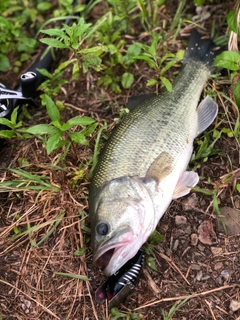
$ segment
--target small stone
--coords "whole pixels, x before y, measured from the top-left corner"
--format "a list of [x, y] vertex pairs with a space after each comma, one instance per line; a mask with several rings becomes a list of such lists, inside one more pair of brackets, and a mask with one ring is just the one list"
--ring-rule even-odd
[[199, 244], [198, 243], [198, 248], [202, 253], [205, 249], [205, 247], [203, 245]]
[[182, 225], [187, 223], [187, 220], [185, 216], [176, 215], [175, 218], [175, 223], [177, 226]]
[[222, 270], [221, 275], [225, 281], [228, 281], [230, 277], [230, 274], [228, 270]]
[[182, 201], [183, 210], [185, 211], [189, 211], [196, 207], [197, 203], [198, 203], [198, 199], [197, 198], [196, 193], [192, 193], [190, 196]]
[[191, 228], [190, 224], [188, 225], [187, 225], [185, 229], [184, 229], [186, 234], [190, 235], [191, 233]]
[[191, 244], [192, 246], [196, 246], [198, 242], [198, 235], [195, 233], [191, 234], [191, 238], [190, 236], [191, 240]]
[[179, 245], [179, 241], [180, 240], [176, 239], [173, 245], [173, 251], [176, 251]]
[[221, 286], [223, 283], [222, 276], [221, 278], [220, 276], [216, 278], [216, 283]]
[[218, 247], [211, 247], [211, 251], [213, 255], [220, 255], [222, 252], [223, 251], [222, 248]]
[[200, 271], [199, 270], [202, 268], [197, 264], [193, 264], [195, 263], [191, 264], [191, 269], [194, 270]]
[[201, 281], [202, 280], [202, 276], [203, 276], [202, 270], [201, 270], [197, 272], [196, 279], [197, 281]]
[[240, 197], [239, 196], [235, 196], [234, 199], [234, 204], [237, 210], [238, 209], [239, 211], [240, 207]]
[[216, 271], [221, 269], [223, 267], [223, 263], [221, 262], [217, 262], [214, 266], [214, 270], [216, 270]]
[[235, 312], [239, 310], [240, 308], [240, 302], [238, 301], [233, 299], [230, 303], [230, 307], [231, 311]]

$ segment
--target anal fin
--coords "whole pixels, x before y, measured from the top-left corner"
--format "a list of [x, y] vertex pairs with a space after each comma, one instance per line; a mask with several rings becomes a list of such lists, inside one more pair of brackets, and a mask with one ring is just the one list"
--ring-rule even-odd
[[176, 199], [188, 194], [190, 192], [191, 188], [192, 187], [193, 187], [198, 183], [199, 179], [199, 177], [197, 173], [192, 171], [185, 171], [179, 179], [174, 191], [173, 198], [171, 199]]

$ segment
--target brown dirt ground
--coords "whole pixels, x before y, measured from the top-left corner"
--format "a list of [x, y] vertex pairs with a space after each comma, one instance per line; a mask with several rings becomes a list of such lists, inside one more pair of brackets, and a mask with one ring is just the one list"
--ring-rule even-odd
[[[0, 193], [0, 318], [10, 320], [23, 319], [78, 319], [85, 320], [100, 319], [111, 319], [111, 315], [106, 305], [98, 305], [94, 299], [94, 292], [104, 279], [101, 270], [93, 266], [88, 232], [89, 222], [87, 215], [88, 205], [87, 199], [89, 182], [87, 162], [92, 158], [95, 138], [94, 134], [90, 140], [90, 148], [77, 145], [71, 148], [64, 162], [60, 162], [58, 151], [48, 156], [40, 140], [34, 138], [23, 140], [2, 141], [0, 152], [1, 162], [0, 180], [4, 181], [16, 179], [16, 174], [8, 172], [5, 168], [19, 168], [19, 158], [26, 158], [30, 164], [25, 167], [27, 171], [47, 177], [52, 184], [60, 188], [60, 192], [48, 191], [16, 190]], [[162, 242], [155, 246], [153, 253], [158, 270], [154, 271], [145, 265], [141, 278], [136, 287], [119, 308], [122, 312], [131, 313], [131, 319], [162, 319], [162, 309], [167, 313], [177, 300], [192, 297], [174, 314], [173, 319], [189, 320], [212, 319], [235, 320], [240, 319], [240, 309], [232, 312], [233, 301], [240, 302], [240, 232], [234, 236], [223, 233], [214, 209], [212, 196], [206, 195], [200, 192], [193, 192], [188, 196], [173, 202], [156, 229], [164, 236]], [[146, 81], [151, 78], [150, 69], [141, 63], [131, 69], [137, 80], [133, 88], [119, 95], [96, 85], [98, 75], [94, 72], [89, 72], [78, 81], [72, 81], [70, 72], [64, 75], [70, 81], [61, 91], [58, 97], [67, 106], [63, 113], [64, 120], [76, 115], [87, 115], [92, 117], [102, 125], [106, 120], [109, 124], [109, 131], [114, 125], [113, 119], [117, 118], [119, 108], [124, 106], [129, 96], [145, 91]], [[199, 187], [210, 190], [216, 187], [219, 207], [235, 208], [239, 215], [240, 197], [233, 185], [239, 178], [239, 142], [223, 133], [216, 145], [222, 152], [209, 158], [206, 162], [199, 162], [198, 172], [202, 178]], [[217, 87], [217, 98], [220, 108], [218, 122], [222, 121], [220, 128], [225, 128], [235, 124], [236, 118], [232, 105], [227, 100], [220, 97], [219, 92], [224, 92], [228, 97], [231, 92], [224, 73], [217, 83], [210, 80], [205, 90]], [[210, 4], [211, 19], [202, 23], [209, 30], [214, 20], [221, 35], [226, 33], [225, 15], [233, 6], [233, 2], [219, 1], [216, 7]], [[31, 120], [23, 120], [26, 125], [46, 122], [48, 118], [43, 107], [37, 110], [29, 109], [32, 116]], [[53, 227], [47, 223], [59, 217], [64, 212], [62, 220], [51, 235], [37, 247], [33, 244], [39, 242]], [[167, 5], [159, 14], [169, 24], [176, 7]], [[57, 275], [56, 271], [88, 276], [93, 280], [87, 281]], [[26, 234], [13, 239], [16, 229], [23, 231], [32, 226], [39, 226]], [[169, 40], [169, 47], [173, 51], [184, 47], [181, 40], [177, 40], [174, 47]], [[186, 17], [190, 17], [195, 11], [193, 4], [189, 1]], [[72, 179], [82, 168], [82, 176], [75, 187]], [[82, 247], [87, 249], [81, 257], [75, 256], [74, 252]], [[128, 41], [143, 41], [145, 35], [142, 33]], [[189, 30], [183, 22], [180, 34], [184, 35]], [[232, 173], [233, 179], [226, 181], [225, 175]], [[205, 221], [204, 235], [199, 227]], [[177, 224], [179, 215], [184, 224]], [[167, 74], [171, 79], [172, 71]]]

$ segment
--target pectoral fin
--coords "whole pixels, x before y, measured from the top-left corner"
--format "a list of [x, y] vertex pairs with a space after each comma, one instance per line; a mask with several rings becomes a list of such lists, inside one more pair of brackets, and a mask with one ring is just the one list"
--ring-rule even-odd
[[193, 187], [198, 183], [199, 179], [199, 177], [197, 173], [192, 171], [185, 171], [180, 178], [175, 188], [173, 196], [173, 199], [176, 199], [181, 197], [189, 193], [191, 189], [191, 187]]
[[166, 152], [162, 152], [153, 162], [149, 168], [146, 175], [146, 178], [154, 179], [158, 184], [167, 176], [173, 171], [173, 159], [171, 155]]
[[210, 97], [206, 97], [199, 105], [197, 109], [198, 115], [198, 130], [197, 135], [201, 133], [207, 129], [215, 119], [218, 112], [218, 106], [216, 102], [211, 98]]

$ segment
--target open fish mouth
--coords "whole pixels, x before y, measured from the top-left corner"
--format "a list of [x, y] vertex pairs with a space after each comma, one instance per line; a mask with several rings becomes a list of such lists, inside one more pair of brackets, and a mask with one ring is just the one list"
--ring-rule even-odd
[[[121, 256], [122, 260], [127, 254], [126, 246], [133, 241], [133, 233], [130, 227], [127, 227], [119, 231], [114, 232], [115, 234], [110, 238], [101, 243], [100, 244], [98, 248], [94, 254], [93, 261], [96, 265], [104, 267], [110, 267], [111, 262], [116, 259], [112, 259], [115, 257], [119, 257], [119, 255], [123, 255]], [[126, 254], [123, 253], [126, 251]]]

